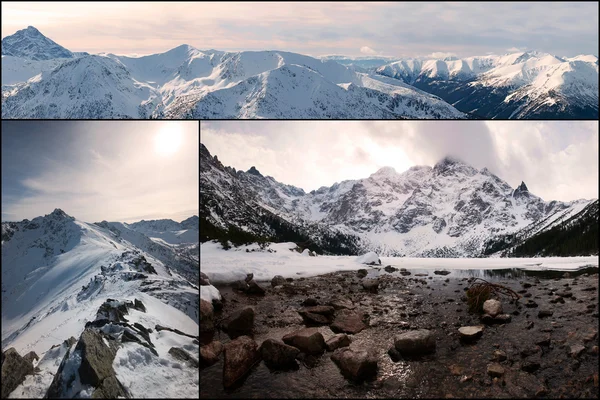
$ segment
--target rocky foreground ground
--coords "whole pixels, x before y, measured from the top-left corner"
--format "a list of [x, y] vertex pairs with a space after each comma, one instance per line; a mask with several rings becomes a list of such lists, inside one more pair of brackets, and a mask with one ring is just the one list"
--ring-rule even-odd
[[271, 282], [255, 282], [251, 277], [234, 285], [218, 286], [224, 301], [211, 303], [201, 301], [200, 398], [227, 397], [360, 397], [364, 398], [487, 397], [598, 398], [598, 268], [579, 273], [512, 277], [508, 273], [485, 278], [514, 290], [522, 297], [515, 302], [504, 296], [495, 296], [499, 302], [487, 302], [484, 313], [469, 313], [466, 301], [466, 290], [475, 280], [457, 271], [399, 271], [392, 267], [368, 269], [356, 272], [338, 272], [311, 278], [285, 279], [277, 277]]

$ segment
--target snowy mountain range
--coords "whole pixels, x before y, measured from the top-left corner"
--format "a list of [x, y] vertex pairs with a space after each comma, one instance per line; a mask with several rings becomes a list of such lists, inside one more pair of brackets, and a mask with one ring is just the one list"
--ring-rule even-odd
[[356, 59], [334, 56], [316, 58], [284, 51], [256, 51], [226, 52], [214, 50], [200, 50], [188, 45], [182, 45], [163, 53], [137, 57], [109, 54], [72, 53], [44, 36], [32, 26], [2, 39], [2, 118], [184, 118], [203, 119], [226, 118], [321, 119], [427, 119], [432, 118], [455, 119], [478, 117], [491, 118], [541, 118], [550, 113], [557, 118], [597, 118], [598, 65], [595, 56], [582, 56], [570, 59], [538, 55], [528, 62], [524, 53], [449, 61], [388, 60], [388, 64], [375, 69], [386, 59], [376, 57]]
[[442, 59], [403, 59], [377, 68], [377, 74], [395, 78], [428, 92], [439, 96], [461, 111], [487, 119], [598, 119], [598, 56], [584, 55], [568, 58], [532, 51], [498, 56], [494, 55], [463, 58], [449, 57]]
[[307, 193], [302, 189], [280, 183], [252, 168], [245, 172], [226, 167], [201, 144], [200, 205], [201, 240], [211, 239], [201, 231], [212, 232], [213, 236], [231, 229], [239, 236], [239, 231], [261, 238], [284, 238], [288, 241], [312, 241], [324, 252], [343, 254], [355, 254], [371, 251], [384, 255], [423, 257], [477, 257], [489, 254], [489, 249], [496, 240], [509, 234], [518, 235], [522, 241], [580, 212], [594, 200], [580, 200], [568, 202], [545, 201], [530, 192], [525, 183], [513, 188], [486, 168], [479, 170], [457, 159], [446, 157], [433, 166], [415, 166], [401, 173], [388, 166], [363, 179], [345, 181]]
[[[180, 350], [197, 360], [199, 355], [198, 337], [199, 269], [199, 220], [197, 215], [179, 223], [171, 220], [143, 221], [132, 224], [112, 222], [85, 223], [56, 208], [51, 214], [17, 222], [2, 222], [2, 341], [3, 359], [7, 349], [12, 348], [22, 355], [33, 350], [40, 359], [32, 364], [39, 369], [10, 390], [12, 397], [42, 397], [51, 391], [54, 397], [85, 397], [85, 393], [107, 398], [117, 395], [100, 382], [86, 380], [81, 368], [66, 368], [70, 364], [88, 362], [93, 365], [93, 359], [86, 360], [85, 349], [94, 338], [110, 348], [111, 358], [102, 361], [113, 367], [121, 396], [145, 397], [147, 390], [156, 390], [156, 397], [193, 397], [198, 395], [198, 368], [184, 363], [172, 353], [182, 354]], [[190, 336], [159, 330], [158, 326], [182, 332]], [[174, 388], [173, 376], [180, 376], [179, 388]], [[3, 367], [3, 395], [5, 377]]]

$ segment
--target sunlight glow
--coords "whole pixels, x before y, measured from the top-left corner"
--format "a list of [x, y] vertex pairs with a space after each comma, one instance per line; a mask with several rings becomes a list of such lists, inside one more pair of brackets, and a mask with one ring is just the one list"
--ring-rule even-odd
[[156, 135], [154, 139], [155, 145], [155, 150], [159, 155], [164, 156], [169, 156], [177, 152], [181, 146], [183, 137], [182, 132], [179, 126], [175, 125], [176, 126], [169, 126], [165, 127], [159, 131]]

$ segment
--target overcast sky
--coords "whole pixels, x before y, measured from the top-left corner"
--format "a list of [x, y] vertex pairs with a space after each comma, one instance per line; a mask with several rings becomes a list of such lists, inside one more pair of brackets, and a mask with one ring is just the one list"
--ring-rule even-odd
[[264, 175], [271, 175], [280, 182], [297, 186], [309, 191], [344, 180], [366, 178], [383, 166], [390, 166], [400, 173], [415, 165], [433, 165], [447, 155], [455, 156], [479, 169], [486, 167], [514, 188], [524, 181], [531, 192], [546, 200], [569, 200], [598, 198], [598, 123], [594, 121], [390, 121], [202, 121], [200, 140], [225, 165], [244, 170], [254, 166]]
[[131, 222], [146, 219], [170, 218], [180, 221], [198, 213], [199, 193], [198, 162], [198, 122], [162, 121], [47, 121], [43, 122], [23, 121], [3, 121], [1, 138], [2, 170], [2, 220], [18, 221], [48, 214], [58, 207], [68, 214], [86, 222], [98, 222], [103, 220]]
[[240, 50], [284, 50], [316, 56], [329, 54], [358, 55], [387, 55], [397, 57], [454, 54], [460, 56], [483, 55], [490, 53], [502, 54], [522, 50], [538, 50], [561, 56], [574, 56], [580, 54], [598, 54], [598, 2], [480, 2], [476, 3], [436, 2], [394, 2], [274, 3], [142, 2], [133, 3], [125, 2], [6, 2], [2, 1], [2, 38], [30, 25], [71, 51], [110, 52], [121, 54], [146, 54], [162, 52], [185, 43], [201, 49]]

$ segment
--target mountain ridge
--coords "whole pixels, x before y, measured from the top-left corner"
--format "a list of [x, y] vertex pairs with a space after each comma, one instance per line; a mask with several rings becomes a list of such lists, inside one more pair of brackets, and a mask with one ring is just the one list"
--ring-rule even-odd
[[481, 256], [485, 250], [485, 243], [498, 236], [523, 230], [543, 219], [554, 219], [569, 213], [577, 212], [591, 201], [582, 199], [569, 202], [545, 201], [530, 193], [523, 182], [515, 189], [485, 168], [479, 170], [453, 157], [444, 157], [432, 167], [418, 165], [399, 174], [387, 166], [366, 178], [341, 182], [309, 192], [290, 190], [287, 186], [270, 178], [232, 169], [221, 164], [204, 147], [201, 157], [201, 224], [226, 230], [230, 225], [262, 237], [278, 234], [265, 227], [264, 212], [272, 216], [268, 219], [278, 218], [293, 227], [299, 233], [318, 243], [323, 232], [328, 232], [329, 237], [339, 234], [347, 236], [350, 243], [347, 248], [357, 252], [374, 250], [384, 255], [437, 256]]

